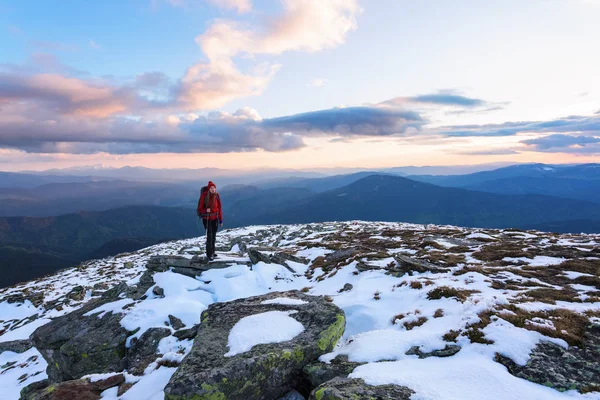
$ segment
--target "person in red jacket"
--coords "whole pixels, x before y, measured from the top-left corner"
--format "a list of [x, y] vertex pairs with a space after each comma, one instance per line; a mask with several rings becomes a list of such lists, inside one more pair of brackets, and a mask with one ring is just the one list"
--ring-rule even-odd
[[198, 214], [202, 219], [204, 227], [206, 231], [206, 252], [208, 261], [212, 260], [216, 257], [215, 248], [216, 235], [219, 225], [222, 226], [223, 224], [222, 205], [219, 194], [217, 193], [216, 186], [212, 181], [209, 181], [207, 186], [208, 190], [202, 192], [199, 201], [197, 210]]

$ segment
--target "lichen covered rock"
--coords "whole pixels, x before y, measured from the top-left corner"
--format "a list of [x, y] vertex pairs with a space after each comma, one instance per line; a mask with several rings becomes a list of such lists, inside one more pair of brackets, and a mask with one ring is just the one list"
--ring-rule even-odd
[[[202, 321], [192, 349], [171, 379], [165, 390], [165, 399], [174, 400], [192, 399], [265, 400], [277, 399], [296, 387], [301, 379], [303, 367], [331, 350], [343, 333], [345, 326], [345, 317], [343, 311], [323, 298], [305, 295], [297, 291], [273, 293], [224, 303], [212, 304], [202, 315]], [[289, 316], [301, 324], [305, 329], [291, 340], [278, 343], [266, 343], [253, 346], [250, 350], [230, 357], [225, 355], [228, 351], [228, 336], [235, 324], [243, 318], [270, 311], [290, 312]], [[303, 304], [281, 304], [277, 303], [263, 304], [265, 300], [283, 298], [302, 300]]]

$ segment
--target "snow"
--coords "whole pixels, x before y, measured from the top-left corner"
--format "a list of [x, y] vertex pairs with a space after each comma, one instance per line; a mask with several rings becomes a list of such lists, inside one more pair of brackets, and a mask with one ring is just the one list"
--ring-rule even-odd
[[[3, 399], [19, 399], [20, 395], [20, 390], [24, 387], [30, 384], [47, 378], [46, 370], [47, 363], [39, 352], [34, 348], [20, 354], [8, 351], [0, 353], [0, 366], [4, 366], [10, 363], [15, 363], [14, 368], [8, 369], [2, 369], [0, 373], [0, 397]], [[19, 383], [19, 378], [25, 375], [28, 377], [21, 383]], [[32, 358], [36, 358], [34, 362]]]
[[0, 318], [4, 320], [10, 320], [14, 319], [19, 320], [26, 318], [38, 313], [38, 309], [28, 300], [23, 303], [16, 303], [0, 302]]
[[573, 271], [562, 271], [562, 275], [563, 273], [567, 278], [572, 279], [576, 279], [582, 276], [592, 277], [595, 275]]
[[278, 297], [278, 298], [266, 300], [260, 303], [263, 304], [273, 304], [292, 305], [296, 305], [307, 304], [308, 302], [302, 300], [296, 299], [286, 298], [282, 297]]
[[304, 326], [289, 315], [294, 311], [281, 312], [283, 311], [271, 311], [253, 315], [243, 318], [235, 324], [230, 333], [228, 339], [228, 346], [230, 350], [224, 356], [229, 357], [249, 351], [255, 345], [267, 343], [278, 343], [291, 340], [304, 331]]
[[532, 259], [524, 257], [513, 258], [515, 257], [507, 257], [503, 258], [503, 261], [516, 262], [523, 261], [527, 263], [531, 266], [545, 266], [556, 265], [560, 264], [566, 260], [565, 258], [554, 257], [544, 256], [536, 256]]
[[436, 239], [435, 242], [440, 245], [446, 248], [450, 248], [456, 246], [455, 244], [450, 242], [446, 240], [440, 239]]
[[39, 327], [52, 321], [49, 319], [42, 318], [34, 321], [19, 328], [6, 333], [0, 336], [0, 342], [5, 342], [17, 340], [21, 340], [28, 339], [31, 334]]
[[109, 400], [164, 400], [164, 388], [176, 370], [175, 368], [160, 367], [144, 377], [136, 384], [124, 394], [120, 397], [116, 397], [118, 388], [112, 388], [107, 390], [102, 393], [102, 398]]
[[467, 239], [475, 239], [479, 238], [486, 239], [495, 239], [495, 238], [487, 234], [486, 234], [479, 232], [474, 232], [476, 233], [472, 233], [466, 236]]
[[562, 393], [550, 388], [515, 377], [509, 373], [504, 366], [476, 353], [463, 350], [453, 357], [443, 358], [409, 359], [393, 362], [384, 362], [368, 364], [357, 367], [348, 377], [355, 378], [362, 378], [367, 383], [372, 385], [395, 384], [409, 387], [417, 393], [410, 400], [519, 400], [600, 399], [600, 394], [583, 395], [573, 392]]

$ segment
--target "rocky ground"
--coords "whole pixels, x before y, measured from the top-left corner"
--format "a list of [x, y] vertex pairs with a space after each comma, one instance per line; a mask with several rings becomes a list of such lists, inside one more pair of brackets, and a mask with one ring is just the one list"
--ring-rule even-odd
[[50, 399], [71, 398], [146, 399], [347, 399], [351, 398], [414, 399], [600, 399], [600, 235], [571, 235], [513, 230], [472, 229], [449, 226], [362, 222], [338, 222], [303, 225], [250, 227], [219, 232], [216, 262], [205, 263], [201, 238], [164, 243], [129, 254], [91, 262], [30, 282], [0, 290], [0, 390], [7, 399]]

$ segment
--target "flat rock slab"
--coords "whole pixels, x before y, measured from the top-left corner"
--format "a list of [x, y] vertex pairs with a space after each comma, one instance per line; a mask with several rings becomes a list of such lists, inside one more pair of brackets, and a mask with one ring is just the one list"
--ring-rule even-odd
[[323, 384], [314, 390], [310, 395], [309, 400], [356, 400], [360, 399], [395, 400], [409, 400], [414, 391], [406, 387], [394, 385], [371, 386], [366, 384], [362, 379], [336, 378]]
[[[261, 400], [271, 400], [279, 398], [295, 388], [302, 377], [302, 369], [306, 364], [316, 361], [319, 356], [332, 350], [345, 329], [345, 316], [342, 310], [322, 297], [309, 296], [297, 291], [279, 292], [223, 303], [215, 303], [202, 313], [202, 320], [193, 347], [169, 382], [165, 389], [165, 399], [172, 400], [194, 399]], [[290, 340], [278, 343], [257, 344], [248, 351], [229, 357], [224, 356], [229, 351], [228, 342], [230, 331], [242, 318], [272, 311], [289, 312], [288, 316], [301, 324], [305, 330]], [[261, 304], [271, 299], [284, 298], [303, 301], [303, 304]]]
[[509, 358], [498, 354], [495, 359], [506, 367], [511, 374], [524, 379], [560, 390], [576, 390], [583, 392], [600, 389], [600, 325], [594, 325], [588, 328], [583, 348], [572, 346], [568, 349], [549, 342], [542, 342], [534, 348], [526, 365], [522, 366], [517, 364]]

